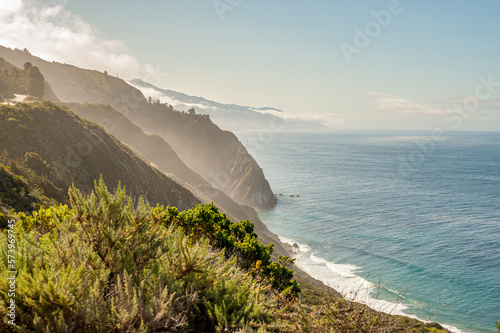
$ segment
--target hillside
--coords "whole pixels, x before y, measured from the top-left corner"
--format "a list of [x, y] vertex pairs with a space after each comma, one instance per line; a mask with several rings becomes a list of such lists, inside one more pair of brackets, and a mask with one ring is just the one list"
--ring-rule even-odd
[[121, 79], [96, 71], [83, 69], [70, 65], [46, 61], [21, 50], [14, 50], [0, 46], [0, 56], [17, 66], [21, 66], [28, 61], [39, 67], [41, 72], [50, 83], [57, 96], [65, 102], [108, 104], [122, 113], [145, 131], [159, 135], [167, 141], [186, 165], [205, 179], [213, 187], [219, 189], [238, 203], [258, 208], [270, 208], [275, 205], [276, 200], [262, 170], [240, 142], [232, 133], [222, 130], [211, 122], [209, 118], [178, 112], [163, 104], [149, 104], [141, 92]]
[[72, 183], [85, 191], [90, 191], [93, 187], [93, 180], [98, 179], [101, 174], [106, 181], [114, 186], [120, 181], [127, 190], [135, 196], [143, 195], [149, 202], [175, 206], [184, 209], [190, 208], [200, 202], [192, 193], [138, 156], [128, 147], [109, 135], [100, 127], [88, 121], [79, 118], [67, 109], [47, 102], [42, 103], [20, 104], [14, 106], [0, 105], [0, 142], [2, 142], [2, 150], [7, 152], [10, 158], [22, 160], [27, 153], [35, 153], [52, 168], [48, 173], [48, 177], [61, 187], [68, 188]]
[[50, 84], [56, 95], [63, 101], [84, 103], [85, 102], [99, 103], [122, 107], [135, 107], [147, 102], [141, 92], [127, 84], [126, 82], [118, 78], [93, 70], [82, 69], [72, 65], [46, 61], [27, 52], [16, 49], [14, 50], [0, 46], [0, 56], [17, 67], [22, 68], [26, 62], [30, 62], [33, 66], [37, 66], [46, 79]]
[[103, 126], [106, 131], [133, 148], [148, 160], [164, 171], [185, 182], [184, 186], [189, 188], [201, 198], [204, 202], [209, 203], [212, 201], [218, 205], [221, 209], [235, 220], [244, 220], [248, 219], [254, 221], [257, 232], [262, 238], [265, 243], [273, 242], [277, 244], [277, 248], [280, 253], [285, 253], [285, 250], [281, 247], [277, 241], [277, 236], [271, 233], [255, 214], [249, 214], [247, 209], [242, 208], [239, 204], [235, 202], [223, 192], [213, 187], [199, 175], [188, 167], [178, 156], [168, 143], [164, 139], [157, 135], [147, 134], [139, 127], [133, 123], [121, 113], [108, 105], [83, 104], [69, 103], [67, 106], [80, 117], [84, 118]]

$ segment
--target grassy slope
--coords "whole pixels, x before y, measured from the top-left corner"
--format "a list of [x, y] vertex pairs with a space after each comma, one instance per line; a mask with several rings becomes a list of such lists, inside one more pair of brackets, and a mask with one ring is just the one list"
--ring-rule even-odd
[[28, 152], [36, 153], [51, 166], [52, 170], [49, 176], [53, 182], [62, 187], [66, 188], [73, 183], [83, 190], [88, 191], [93, 188], [93, 180], [98, 179], [101, 173], [107, 182], [116, 185], [120, 180], [134, 196], [144, 195], [147, 200], [151, 202], [177, 206], [181, 209], [186, 209], [195, 205], [200, 202], [194, 195], [176, 182], [138, 156], [129, 148], [108, 134], [100, 127], [88, 121], [81, 119], [68, 110], [50, 103], [42, 103], [22, 104], [15, 106], [0, 105], [0, 141], [2, 145], [1, 149], [7, 151], [11, 159], [23, 160]]

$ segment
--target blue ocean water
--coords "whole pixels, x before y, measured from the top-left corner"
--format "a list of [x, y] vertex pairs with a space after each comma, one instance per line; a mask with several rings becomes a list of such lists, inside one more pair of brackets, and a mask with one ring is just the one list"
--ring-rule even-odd
[[267, 133], [243, 132], [237, 134], [263, 169], [280, 202], [275, 209], [260, 212], [261, 219], [285, 241], [299, 245], [296, 253], [297, 265], [349, 296], [386, 312], [401, 313], [449, 325], [465, 332], [496, 332], [495, 322], [500, 319], [500, 133], [453, 132], [445, 133], [445, 137], [435, 138], [425, 132], [336, 132], [314, 133]]

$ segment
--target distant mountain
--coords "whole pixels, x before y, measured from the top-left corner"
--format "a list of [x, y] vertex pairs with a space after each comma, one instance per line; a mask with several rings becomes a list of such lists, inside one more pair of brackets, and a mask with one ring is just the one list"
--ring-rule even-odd
[[[328, 128], [318, 122], [294, 120], [284, 120], [286, 112], [277, 108], [267, 107], [256, 107], [244, 106], [233, 104], [225, 104], [209, 100], [202, 97], [191, 96], [183, 93], [167, 89], [162, 89], [139, 79], [135, 79], [128, 82], [133, 86], [140, 90], [146, 96], [150, 96], [154, 99], [158, 99], [163, 103], [167, 103], [173, 106], [174, 109], [184, 111], [193, 108], [200, 114], [208, 114], [213, 122], [225, 130], [236, 131], [273, 129], [278, 127], [290, 130], [305, 130], [324, 129]], [[280, 117], [279, 113], [283, 113], [283, 117]]]

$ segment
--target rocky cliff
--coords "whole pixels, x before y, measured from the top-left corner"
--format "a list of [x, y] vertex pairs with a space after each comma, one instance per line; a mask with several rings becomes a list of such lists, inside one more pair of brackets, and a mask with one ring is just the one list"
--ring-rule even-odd
[[276, 199], [262, 170], [233, 133], [222, 130], [212, 122], [207, 115], [190, 114], [176, 111], [163, 104], [150, 104], [134, 109], [130, 112], [128, 117], [146, 131], [159, 135], [169, 142], [180, 158], [191, 168], [209, 182], [212, 186], [221, 190], [239, 203], [257, 208], [272, 208], [276, 203]]

